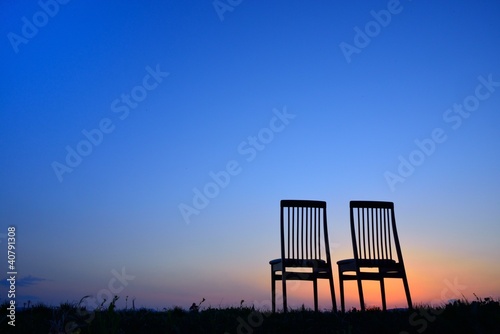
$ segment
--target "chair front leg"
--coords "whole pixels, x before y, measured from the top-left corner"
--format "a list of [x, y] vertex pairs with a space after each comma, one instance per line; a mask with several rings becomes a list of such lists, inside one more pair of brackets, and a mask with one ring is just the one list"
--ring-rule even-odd
[[385, 287], [384, 280], [383, 276], [380, 280], [381, 295], [382, 301], [382, 305], [383, 311], [386, 311], [386, 302]]
[[284, 267], [282, 270], [282, 281], [283, 299], [283, 312], [286, 313], [287, 311], [287, 297], [286, 280], [286, 276], [287, 274]]
[[314, 304], [315, 312], [319, 311], [318, 310], [318, 291], [317, 282], [317, 278], [314, 278], [313, 282], [314, 298]]
[[275, 277], [275, 273], [271, 264], [271, 285], [272, 303], [272, 313], [275, 313], [276, 307], [276, 286]]
[[340, 293], [341, 311], [343, 313], [345, 313], [345, 309], [344, 294], [344, 281], [342, 271], [339, 264], [338, 273], [339, 271], [339, 281]]

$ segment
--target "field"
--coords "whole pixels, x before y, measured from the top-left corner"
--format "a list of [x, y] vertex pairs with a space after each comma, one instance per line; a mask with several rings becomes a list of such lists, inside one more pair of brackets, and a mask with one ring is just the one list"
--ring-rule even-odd
[[251, 307], [211, 308], [186, 310], [178, 307], [164, 310], [135, 309], [117, 310], [113, 302], [99, 310], [89, 311], [77, 304], [64, 303], [57, 307], [49, 307], [41, 304], [31, 306], [15, 312], [15, 327], [9, 325], [8, 304], [1, 305], [0, 333], [104, 333], [108, 334], [143, 333], [246, 333], [335, 333], [339, 334], [362, 333], [485, 333], [500, 333], [500, 302], [485, 298], [473, 302], [459, 301], [439, 307], [418, 306], [412, 310], [392, 310], [385, 312], [373, 308], [364, 312], [353, 310], [345, 313], [321, 312], [316, 313], [304, 308], [282, 313], [273, 314], [267, 311], [256, 310]]

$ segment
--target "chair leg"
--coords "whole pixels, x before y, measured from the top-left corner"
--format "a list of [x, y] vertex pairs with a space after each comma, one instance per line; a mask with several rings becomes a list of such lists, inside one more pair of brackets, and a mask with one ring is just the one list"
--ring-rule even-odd
[[273, 270], [271, 267], [271, 285], [272, 303], [272, 313], [275, 313], [276, 307], [276, 284]]
[[283, 312], [286, 313], [287, 311], [287, 298], [286, 281], [286, 273], [283, 267], [282, 276], [282, 281], [283, 299]]
[[345, 305], [344, 288], [344, 283], [343, 279], [339, 279], [340, 290], [341, 308], [341, 312], [344, 313], [345, 313]]
[[317, 282], [317, 278], [314, 278], [313, 282], [314, 298], [314, 307], [316, 313], [318, 310], [318, 291]]
[[339, 281], [340, 293], [341, 311], [343, 313], [345, 313], [345, 309], [344, 292], [344, 282], [342, 273], [340, 267], [339, 268]]
[[364, 298], [363, 293], [362, 282], [360, 278], [359, 277], [359, 272], [357, 272], [357, 276], [358, 276], [357, 280], [359, 296], [360, 300], [360, 306], [362, 311], [366, 310], [365, 309]]
[[381, 295], [382, 301], [382, 305], [383, 311], [386, 311], [386, 300], [385, 289], [384, 278], [381, 278], [380, 281]]
[[332, 308], [333, 312], [337, 312], [337, 308], [336, 301], [335, 293], [333, 279], [333, 273], [334, 272], [330, 271], [329, 280], [330, 289], [332, 301]]
[[412, 306], [411, 296], [410, 293], [409, 286], [406, 275], [406, 273], [404, 273], [403, 276], [403, 281], [405, 292], [407, 299], [408, 304], [408, 308], [410, 309], [414, 308]]

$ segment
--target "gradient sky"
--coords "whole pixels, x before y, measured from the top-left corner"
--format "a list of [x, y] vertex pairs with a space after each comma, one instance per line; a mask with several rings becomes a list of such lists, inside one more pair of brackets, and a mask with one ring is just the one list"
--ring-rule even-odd
[[[138, 306], [157, 308], [189, 305], [206, 297], [205, 306], [236, 306], [244, 299], [246, 304], [264, 305], [270, 301], [270, 260], [279, 256], [279, 202], [282, 198], [327, 200], [332, 261], [352, 257], [348, 219], [349, 200], [393, 200], [411, 290], [415, 303], [439, 303], [458, 298], [500, 297], [500, 174], [500, 3], [496, 1], [231, 1], [180, 1], [71, 1], [63, 5], [46, 0], [1, 4], [0, 155], [0, 246], [3, 256], [1, 277], [6, 277], [6, 235], [8, 226], [17, 227], [18, 300], [56, 304], [90, 295], [98, 299], [114, 292], [120, 296], [117, 306], [124, 307], [126, 296]], [[306, 282], [290, 295], [290, 305], [312, 305], [312, 286]], [[405, 306], [402, 284], [398, 281], [388, 284], [388, 307]], [[381, 305], [376, 284], [366, 284], [368, 305]], [[358, 306], [354, 283], [347, 292], [348, 306]], [[326, 283], [321, 285], [321, 307], [329, 307]], [[7, 299], [6, 281], [0, 287], [0, 301]]]

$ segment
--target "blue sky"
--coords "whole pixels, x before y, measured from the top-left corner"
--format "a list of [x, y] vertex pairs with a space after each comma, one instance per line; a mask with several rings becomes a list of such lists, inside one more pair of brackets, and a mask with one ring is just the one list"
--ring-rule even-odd
[[[499, 242], [500, 136], [499, 4], [495, 1], [449, 1], [437, 3], [422, 1], [242, 1], [218, 1], [185, 1], [69, 2], [63, 5], [52, 1], [2, 4], [1, 46], [0, 177], [0, 247], [5, 250], [8, 225], [17, 227], [18, 300], [57, 304], [90, 295], [100, 298], [112, 289], [121, 297], [117, 305], [124, 306], [125, 295], [136, 299], [136, 305], [155, 308], [186, 306], [205, 298], [210, 306], [239, 305], [240, 300], [263, 303], [270, 298], [269, 260], [279, 255], [279, 201], [286, 198], [326, 200], [328, 208], [333, 261], [352, 257], [348, 226], [348, 203], [355, 199], [394, 201], [410, 284], [416, 302], [440, 301], [448, 282], [460, 281], [464, 295], [473, 300], [473, 293], [500, 298]], [[311, 304], [311, 287], [305, 283], [302, 291], [292, 296], [292, 305]], [[405, 303], [398, 283], [394, 284], [393, 307]], [[195, 205], [197, 190], [207, 198]], [[6, 285], [1, 285], [0, 298], [6, 299]], [[354, 289], [347, 302], [356, 305]], [[379, 303], [376, 292], [367, 302]], [[328, 307], [326, 289], [321, 302]]]

